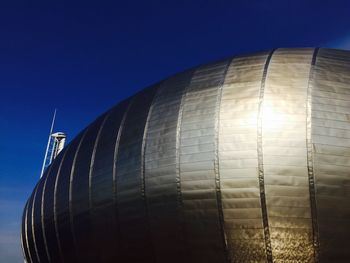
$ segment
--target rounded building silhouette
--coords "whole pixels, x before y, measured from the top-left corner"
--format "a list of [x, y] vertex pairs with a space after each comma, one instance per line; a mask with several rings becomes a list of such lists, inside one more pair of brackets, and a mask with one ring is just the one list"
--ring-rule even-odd
[[342, 50], [302, 48], [298, 49], [281, 49], [236, 57], [194, 68], [168, 78], [130, 97], [102, 115], [86, 128], [60, 153], [37, 184], [24, 209], [22, 231], [23, 252], [27, 262], [115, 262], [136, 263], [163, 262], [218, 263], [241, 262], [350, 262], [350, 127], [350, 52]]

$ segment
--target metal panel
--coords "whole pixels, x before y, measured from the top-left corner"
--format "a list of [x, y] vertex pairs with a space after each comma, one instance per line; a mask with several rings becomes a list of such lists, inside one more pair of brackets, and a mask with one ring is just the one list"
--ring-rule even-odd
[[38, 258], [35, 246], [35, 238], [33, 232], [34, 227], [33, 214], [33, 204], [35, 197], [37, 189], [38, 183], [35, 187], [31, 196], [28, 203], [27, 220], [27, 232], [26, 230], [27, 236], [27, 241], [29, 253], [31, 261], [32, 262], [38, 262], [39, 260], [39, 258]]
[[60, 165], [61, 165], [62, 157], [66, 149], [63, 150], [56, 158], [50, 169], [50, 174], [46, 178], [43, 186], [40, 203], [41, 203], [40, 209], [41, 209], [42, 232], [45, 249], [49, 262], [62, 262], [58, 249], [59, 247], [56, 237], [55, 225], [54, 218], [54, 191], [55, 181]]
[[[225, 244], [220, 220], [218, 198], [216, 187], [217, 179], [215, 172], [215, 133], [216, 123], [215, 119], [218, 95], [226, 73], [230, 60], [203, 66], [195, 71], [190, 84], [188, 88], [184, 99], [182, 117], [180, 131], [180, 144], [179, 155], [180, 171], [183, 218], [186, 234], [187, 244], [190, 248], [187, 260], [193, 262], [227, 262], [225, 251]], [[202, 134], [198, 136], [192, 136], [193, 133]]]
[[50, 176], [53, 165], [50, 165], [38, 183], [36, 191], [34, 195], [33, 201], [32, 212], [32, 218], [33, 222], [32, 229], [34, 245], [37, 256], [38, 262], [49, 262], [50, 260], [46, 247], [45, 242], [45, 233], [43, 232], [42, 219], [42, 195], [45, 183], [47, 179]]
[[70, 176], [74, 159], [76, 152], [85, 133], [85, 131], [83, 131], [70, 143], [64, 159], [62, 165], [60, 172], [56, 180], [56, 194], [54, 197], [54, 203], [56, 203], [54, 212], [56, 216], [56, 220], [57, 224], [55, 229], [58, 237], [59, 237], [59, 243], [62, 250], [62, 257], [64, 262], [77, 262], [76, 256], [75, 245], [73, 240], [73, 236], [71, 228], [70, 220], [69, 207], [69, 194]]
[[122, 243], [120, 247], [122, 261], [137, 262], [152, 262], [154, 257], [154, 253], [152, 245], [150, 241], [149, 224], [147, 214], [145, 198], [143, 191], [144, 183], [141, 168], [143, 156], [142, 148], [144, 135], [144, 130], [153, 98], [157, 89], [157, 85], [136, 95], [128, 113], [120, 138], [116, 168], [117, 201], [118, 211], [118, 220], [121, 238]]
[[114, 181], [113, 177], [114, 157], [115, 148], [118, 147], [117, 142], [119, 132], [122, 128], [120, 126], [130, 104], [129, 100], [122, 103], [110, 110], [103, 126], [99, 134], [99, 139], [95, 148], [94, 157], [90, 172], [90, 207], [92, 230], [92, 235], [96, 244], [105, 244], [102, 246], [96, 246], [95, 251], [98, 262], [110, 262], [118, 256], [118, 249], [115, 249], [120, 246], [120, 236], [117, 228], [115, 200], [114, 197]]
[[307, 117], [306, 121], [307, 129], [306, 133], [307, 141], [307, 155], [308, 177], [309, 182], [310, 204], [313, 236], [314, 260], [315, 262], [319, 262], [319, 230], [317, 213], [316, 200], [316, 190], [315, 183], [314, 168], [313, 164], [314, 160], [313, 156], [312, 137], [312, 98], [313, 82], [315, 70], [315, 65], [318, 52], [320, 48], [316, 48], [314, 51], [312, 61], [308, 85], [307, 98]]
[[307, 99], [308, 83], [313, 52], [313, 49], [279, 49], [273, 54], [267, 73], [263, 106], [262, 127], [262, 137], [264, 160], [265, 183], [267, 208], [271, 237], [272, 250], [274, 262], [285, 262], [289, 261], [310, 262], [313, 258], [313, 235], [311, 219], [307, 162], [306, 126], [307, 110], [306, 105]]
[[259, 94], [258, 112], [257, 133], [257, 143], [258, 165], [258, 175], [260, 195], [260, 199], [262, 214], [262, 220], [264, 232], [265, 247], [266, 253], [267, 263], [273, 263], [272, 253], [272, 249], [270, 229], [269, 220], [267, 212], [267, 201], [266, 196], [265, 177], [264, 164], [263, 141], [262, 137], [263, 133], [263, 121], [264, 107], [265, 90], [268, 68], [270, 64], [274, 50], [268, 55], [265, 64], [263, 74], [262, 81]]
[[191, 70], [181, 74], [179, 74], [166, 80], [162, 83], [152, 106], [152, 113], [149, 118], [145, 149], [145, 185], [152, 238], [156, 253], [156, 262], [185, 262], [186, 258], [185, 246], [183, 230], [181, 226], [180, 218], [178, 192], [178, 185], [176, 149], [177, 127], [181, 102], [184, 92], [190, 81], [192, 74]]
[[266, 262], [265, 246], [261, 210], [259, 191], [257, 147], [257, 122], [258, 116], [259, 96], [264, 67], [268, 54], [263, 53], [245, 57], [238, 57], [233, 60], [227, 73], [223, 89], [219, 120], [219, 168], [221, 184], [221, 191], [226, 234], [229, 251], [232, 262]]
[[[57, 197], [57, 192], [58, 180], [62, 171], [62, 169], [63, 163], [67, 155], [67, 153], [71, 147], [75, 143], [71, 143], [65, 148], [64, 149], [64, 153], [62, 154], [62, 158], [56, 175], [55, 177], [53, 193], [53, 205], [52, 209], [53, 209], [54, 231], [56, 240], [57, 243], [56, 243], [58, 251], [59, 254], [57, 258], [64, 262], [63, 255], [63, 253], [58, 230], [57, 208], [57, 200], [56, 195]], [[78, 135], [78, 137], [76, 139], [80, 137]]]
[[23, 253], [24, 257], [27, 262], [31, 262], [28, 249], [27, 236], [27, 216], [28, 204], [28, 200], [25, 205], [22, 217], [21, 232], [21, 240]]
[[93, 251], [93, 238], [90, 231], [91, 227], [89, 208], [89, 177], [91, 160], [98, 132], [102, 124], [105, 117], [105, 113], [89, 126], [81, 142], [81, 145], [77, 151], [71, 174], [70, 197], [70, 212], [73, 234], [76, 244], [78, 258], [78, 262], [96, 261], [96, 255]]
[[314, 74], [312, 96], [312, 131], [314, 162], [314, 169], [316, 185], [317, 213], [319, 226], [320, 240], [320, 257], [323, 262], [349, 262], [350, 257], [349, 242], [347, 241], [350, 235], [350, 207], [349, 203], [350, 189], [350, 146], [349, 142], [350, 128], [349, 121], [350, 97], [350, 56], [350, 52], [325, 49], [320, 49], [317, 57]]

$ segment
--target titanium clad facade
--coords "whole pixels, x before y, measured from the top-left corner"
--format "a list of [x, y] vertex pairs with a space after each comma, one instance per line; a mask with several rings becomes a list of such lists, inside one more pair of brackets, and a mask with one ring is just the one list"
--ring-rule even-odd
[[21, 238], [24, 256], [28, 262], [174, 262], [202, 263], [271, 262], [350, 262], [350, 136], [350, 51], [303, 48], [299, 49], [280, 49], [232, 58], [191, 69], [168, 78], [130, 97], [102, 115], [80, 133], [57, 157], [39, 181], [24, 208]]

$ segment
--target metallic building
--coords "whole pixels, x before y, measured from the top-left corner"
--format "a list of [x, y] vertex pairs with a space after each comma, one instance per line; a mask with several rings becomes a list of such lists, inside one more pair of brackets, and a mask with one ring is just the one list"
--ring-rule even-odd
[[122, 102], [98, 118], [78, 135], [57, 157], [37, 184], [24, 209], [22, 229], [23, 251], [27, 262], [175, 262], [213, 262], [217, 263], [240, 262], [350, 262], [350, 51], [304, 48], [300, 49], [279, 49], [272, 51], [240, 56], [198, 67], [172, 76]]

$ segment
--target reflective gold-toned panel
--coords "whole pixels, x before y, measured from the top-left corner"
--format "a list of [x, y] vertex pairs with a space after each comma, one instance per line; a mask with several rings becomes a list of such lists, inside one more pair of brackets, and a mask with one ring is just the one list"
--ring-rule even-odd
[[350, 258], [350, 245], [348, 241], [350, 234], [350, 117], [350, 56], [349, 52], [326, 49], [320, 49], [317, 58], [312, 83], [312, 133], [314, 160], [314, 168], [316, 184], [317, 210], [317, 215], [319, 228], [320, 248], [320, 256], [321, 262], [349, 262]]
[[186, 234], [186, 244], [190, 247], [188, 257], [189, 262], [227, 262], [226, 252], [225, 243], [223, 235], [223, 222], [222, 222], [220, 201], [221, 197], [218, 192], [218, 172], [215, 168], [216, 158], [216, 124], [218, 99], [220, 94], [224, 79], [230, 60], [216, 63], [198, 68], [194, 73], [186, 93], [183, 103], [180, 133], [179, 166], [180, 172], [182, 203], [182, 211]]
[[181, 108], [184, 95], [192, 76], [192, 71], [188, 71], [182, 74], [179, 74], [162, 82], [153, 103], [148, 124], [145, 149], [145, 185], [147, 200], [148, 212], [152, 241], [155, 248], [155, 256], [157, 262], [186, 262], [188, 252], [188, 248], [185, 244], [184, 228], [181, 223], [181, 216], [182, 200], [179, 173], [178, 159], [180, 122], [177, 122], [181, 116]]
[[232, 262], [266, 262], [265, 247], [260, 200], [258, 174], [257, 129], [258, 109], [259, 95], [264, 67], [268, 54], [262, 53], [247, 57], [238, 57], [233, 60], [226, 75], [225, 82], [223, 87], [219, 120], [219, 165], [223, 211], [224, 216], [226, 237], [229, 251]]
[[313, 258], [313, 237], [309, 190], [306, 135], [307, 131], [307, 94], [311, 63], [314, 51], [313, 49], [279, 49], [274, 52], [269, 65], [265, 82], [262, 119], [262, 142], [266, 197], [267, 209], [273, 258], [274, 262], [310, 262]]

